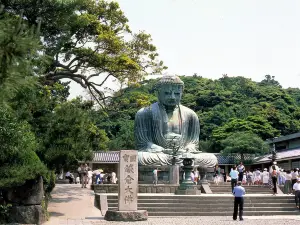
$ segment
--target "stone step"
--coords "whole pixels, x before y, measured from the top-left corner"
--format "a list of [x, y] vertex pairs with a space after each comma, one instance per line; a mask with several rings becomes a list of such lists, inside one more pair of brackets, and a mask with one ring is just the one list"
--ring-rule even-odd
[[[289, 208], [287, 207], [293, 208], [295, 207], [295, 203], [294, 202], [288, 203], [256, 203], [254, 204], [245, 202], [244, 206], [247, 207], [282, 207]], [[185, 209], [190, 207], [193, 208], [201, 208], [205, 207], [210, 208], [221, 208], [228, 207], [228, 205], [232, 205], [233, 204], [233, 200], [232, 202], [228, 202], [219, 204], [185, 204], [187, 203], [180, 204], [180, 207]], [[178, 207], [178, 205], [171, 203], [138, 203], [138, 207], [156, 207], [169, 208], [173, 208], [173, 209]], [[108, 206], [111, 207], [118, 207], [118, 203], [108, 203]]]
[[[278, 212], [287, 211], [291, 212], [296, 211], [300, 211], [294, 207], [287, 207], [289, 208], [281, 207], [246, 207], [245, 205], [244, 210], [247, 211], [257, 211], [261, 212], [262, 211], [276, 211]], [[146, 210], [149, 212], [183, 212], [187, 209], [186, 208], [180, 207], [176, 208], [160, 207], [138, 207], [139, 210]], [[188, 210], [190, 212], [212, 212], [213, 208], [203, 208], [205, 207], [199, 208], [195, 208], [189, 207]], [[113, 207], [109, 206], [108, 209], [111, 210], [117, 210], [118, 207]], [[218, 210], [222, 211], [223, 207], [218, 207], [214, 209], [217, 210]], [[227, 209], [231, 212], [233, 212], [233, 209]]]
[[[138, 203], [163, 203], [182, 204], [186, 203], [187, 204], [193, 204], [191, 203], [198, 204], [225, 204], [233, 202], [233, 198], [226, 200], [223, 199], [219, 201], [215, 200], [216, 201], [206, 200], [185, 200], [167, 199], [164, 200], [160, 199], [152, 199], [138, 200]], [[294, 200], [275, 199], [273, 200], [264, 200], [262, 199], [261, 201], [257, 200], [249, 200], [245, 199], [245, 202], [248, 202], [253, 204], [260, 203], [294, 203]], [[111, 203], [118, 203], [118, 200], [108, 200], [110, 204]]]
[[[180, 195], [158, 195], [152, 194], [154, 195], [139, 195], [138, 198], [139, 200], [146, 199], [169, 199], [188, 200], [195, 200], [195, 199], [200, 201], [203, 200], [218, 200], [216, 201], [227, 199], [232, 199], [232, 195], [219, 196], [209, 195], [211, 196], [204, 195], [206, 194], [196, 196], [194, 195], [184, 195], [186, 196]], [[260, 199], [258, 200], [264, 199], [268, 200], [269, 199], [273, 200], [276, 199], [287, 199], [294, 200], [294, 195], [278, 195], [274, 196], [270, 194], [270, 195], [263, 196], [257, 195], [247, 196], [247, 195], [243, 198], [248, 199]], [[118, 199], [118, 196], [116, 195], [107, 195], [107, 199]]]
[[[144, 208], [148, 211], [148, 215], [151, 216], [161, 217], [168, 216], [172, 217], [185, 216], [183, 217], [190, 216], [232, 216], [233, 212], [232, 206], [231, 208], [225, 211], [220, 211], [216, 212], [212, 211], [199, 211], [199, 210], [184, 212], [186, 211], [174, 211], [170, 212], [166, 211], [159, 210], [161, 211], [152, 211], [148, 208]], [[260, 216], [289, 215], [300, 215], [300, 214], [299, 210], [292, 209], [291, 211], [278, 211], [274, 210], [264, 211], [251, 211], [245, 208], [244, 212], [244, 216]], [[117, 210], [117, 208], [109, 208], [109, 210]], [[142, 208], [137, 208], [140, 209]]]
[[[174, 212], [152, 212], [148, 213], [149, 216], [158, 217], [164, 217], [166, 216], [173, 217], [184, 216], [182, 217], [195, 216], [232, 216], [233, 212], [232, 211], [228, 211], [224, 212], [220, 211], [220, 212]], [[290, 211], [263, 211], [259, 212], [255, 211], [244, 211], [244, 216], [262, 216], [289, 215], [300, 215], [300, 213], [297, 209], [296, 211], [288, 212]]]

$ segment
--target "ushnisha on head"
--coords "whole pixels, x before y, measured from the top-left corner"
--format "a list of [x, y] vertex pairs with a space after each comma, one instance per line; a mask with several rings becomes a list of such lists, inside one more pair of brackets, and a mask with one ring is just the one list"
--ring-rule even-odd
[[155, 86], [155, 90], [157, 91], [158, 102], [166, 106], [174, 106], [179, 105], [182, 97], [184, 86], [184, 82], [177, 76], [169, 75], [165, 75], [167, 76], [164, 76], [159, 80]]

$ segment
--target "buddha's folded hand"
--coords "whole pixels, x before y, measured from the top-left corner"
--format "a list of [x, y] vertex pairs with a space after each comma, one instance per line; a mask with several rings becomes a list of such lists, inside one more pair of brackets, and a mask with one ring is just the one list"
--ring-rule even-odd
[[148, 152], [154, 153], [158, 153], [163, 152], [164, 148], [158, 145], [152, 143], [152, 145], [151, 143], [149, 147], [151, 148], [148, 148]]

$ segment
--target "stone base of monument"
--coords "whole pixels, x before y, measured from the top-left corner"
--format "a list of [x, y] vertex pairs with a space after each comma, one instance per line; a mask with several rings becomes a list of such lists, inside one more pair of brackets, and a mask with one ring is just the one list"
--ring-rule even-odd
[[188, 186], [180, 187], [175, 191], [175, 195], [201, 195], [201, 190], [198, 189], [197, 186], [193, 185], [194, 186]]
[[146, 221], [148, 218], [148, 211], [146, 210], [128, 211], [120, 211], [108, 210], [105, 215], [104, 219], [108, 221]]

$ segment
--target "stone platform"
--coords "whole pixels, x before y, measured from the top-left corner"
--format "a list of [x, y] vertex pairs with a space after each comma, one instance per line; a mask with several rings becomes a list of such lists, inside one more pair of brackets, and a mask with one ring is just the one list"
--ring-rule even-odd
[[108, 221], [122, 221], [126, 222], [127, 221], [146, 221], [148, 218], [148, 213], [146, 210], [128, 211], [122, 211], [108, 210], [105, 215], [104, 219]]
[[[180, 185], [164, 184], [160, 184], [156, 185], [150, 184], [139, 184], [139, 188], [138, 192], [141, 193], [174, 193], [178, 190], [179, 186]], [[118, 193], [118, 184], [100, 184], [98, 185], [92, 185], [91, 187], [94, 191], [96, 193]], [[195, 185], [195, 187], [197, 190], [201, 190], [201, 185]]]
[[[149, 217], [156, 216], [162, 217], [169, 216], [173, 217], [184, 216], [230, 216], [232, 217], [233, 211], [233, 198], [232, 194], [220, 194], [186, 195], [162, 194], [138, 194], [138, 210], [147, 210]], [[244, 213], [245, 216], [300, 216], [300, 211], [295, 207], [294, 196], [290, 195], [278, 195], [274, 196], [271, 194], [249, 194], [245, 196]], [[118, 204], [118, 198], [117, 194], [101, 194], [106, 195], [107, 203], [102, 205], [106, 205], [107, 210], [117, 210]], [[100, 201], [100, 194], [95, 194], [95, 201]]]

